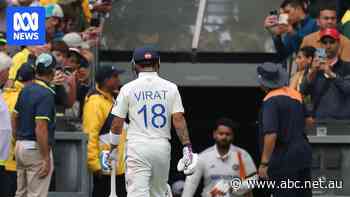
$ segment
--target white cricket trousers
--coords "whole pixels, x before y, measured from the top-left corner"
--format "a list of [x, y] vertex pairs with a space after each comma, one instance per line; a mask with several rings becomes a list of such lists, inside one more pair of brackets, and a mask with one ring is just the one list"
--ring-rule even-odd
[[127, 196], [130, 197], [166, 197], [167, 190], [167, 186], [170, 163], [171, 145], [167, 139], [149, 139], [136, 142], [127, 142], [126, 163], [126, 174]]

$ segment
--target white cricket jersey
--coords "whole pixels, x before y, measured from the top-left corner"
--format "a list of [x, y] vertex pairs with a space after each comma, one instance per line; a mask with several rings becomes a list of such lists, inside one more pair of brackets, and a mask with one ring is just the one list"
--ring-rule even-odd
[[3, 98], [1, 90], [0, 91], [0, 162], [8, 159], [9, 150], [11, 141], [12, 130], [10, 117], [10, 113], [8, 109], [8, 107]]
[[[233, 145], [232, 144], [229, 151], [225, 156], [220, 156], [217, 150], [216, 145], [210, 147], [201, 153], [199, 155], [198, 165], [193, 175], [187, 176], [182, 197], [193, 197], [200, 181], [203, 176], [204, 180], [204, 187], [202, 193], [202, 197], [211, 197], [210, 192], [217, 182], [221, 180], [225, 180], [229, 183], [232, 179], [236, 178], [240, 178], [240, 169], [237, 151], [241, 152], [241, 157], [245, 170], [246, 178], [252, 176], [256, 174], [256, 167], [251, 157], [248, 152], [243, 149]], [[236, 195], [229, 193], [223, 197], [233, 197]]]
[[177, 85], [158, 76], [157, 72], [141, 72], [137, 79], [128, 83], [122, 87], [119, 93], [115, 104], [112, 110], [112, 114], [121, 118], [126, 118], [128, 116], [130, 121], [127, 134], [127, 140], [138, 140], [148, 138], [165, 138], [170, 139], [171, 135], [170, 131], [171, 127], [171, 115], [178, 112], [184, 113], [184, 109], [182, 104], [181, 97], [178, 90]]

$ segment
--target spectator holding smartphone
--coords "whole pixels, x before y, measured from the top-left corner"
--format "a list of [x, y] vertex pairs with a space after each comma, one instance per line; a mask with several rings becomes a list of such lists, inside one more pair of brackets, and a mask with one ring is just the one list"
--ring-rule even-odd
[[340, 42], [341, 40], [341, 36], [337, 29], [333, 28], [326, 28], [320, 32], [320, 39], [321, 47], [325, 49], [326, 57], [324, 61], [320, 61], [320, 57], [316, 56], [310, 69], [303, 81], [300, 88], [303, 94], [310, 94], [313, 102], [313, 108], [311, 112], [311, 117], [318, 119], [350, 119], [350, 63], [346, 62], [342, 59], [338, 57], [339, 51], [341, 46]]
[[[315, 32], [305, 37], [302, 42], [301, 47], [306, 46], [312, 46], [316, 48], [321, 48], [322, 43], [320, 41], [319, 43], [321, 36], [321, 31], [322, 31], [328, 28], [336, 28], [337, 26], [337, 9], [335, 4], [331, 1], [327, 2], [320, 4], [319, 14], [317, 19], [317, 23], [318, 23], [320, 27], [320, 31]], [[342, 61], [350, 61], [350, 40], [341, 34], [339, 36], [339, 46], [338, 55]]]
[[312, 63], [315, 55], [316, 50], [314, 47], [308, 46], [304, 46], [306, 47], [302, 47], [298, 52], [295, 61], [296, 66], [297, 64], [297, 71], [292, 77], [290, 81], [290, 87], [298, 91], [300, 91], [300, 85], [302, 82], [305, 75]]
[[283, 60], [290, 55], [295, 52], [297, 52], [303, 39], [305, 36], [318, 30], [317, 22], [309, 16], [305, 4], [303, 0], [284, 0], [280, 7], [281, 14], [279, 16], [276, 11], [271, 12], [269, 16], [265, 18], [264, 26], [272, 35], [276, 50], [281, 60]]

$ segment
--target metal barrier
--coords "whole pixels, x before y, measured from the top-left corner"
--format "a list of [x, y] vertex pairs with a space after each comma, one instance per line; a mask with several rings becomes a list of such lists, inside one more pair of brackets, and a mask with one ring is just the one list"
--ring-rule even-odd
[[87, 142], [88, 140], [87, 135], [82, 132], [56, 132], [55, 135], [56, 142], [53, 149], [54, 155], [54, 174], [52, 178], [49, 195], [49, 197], [88, 197], [90, 194], [90, 178], [87, 167]]
[[[327, 186], [331, 188], [313, 188], [313, 196], [328, 197], [332, 196], [337, 197], [341, 197], [350, 196], [350, 135], [326, 135], [324, 136], [308, 136], [313, 150], [312, 174], [313, 180], [318, 179], [322, 179], [325, 183], [323, 187]], [[334, 189], [329, 184], [335, 180], [339, 187]]]

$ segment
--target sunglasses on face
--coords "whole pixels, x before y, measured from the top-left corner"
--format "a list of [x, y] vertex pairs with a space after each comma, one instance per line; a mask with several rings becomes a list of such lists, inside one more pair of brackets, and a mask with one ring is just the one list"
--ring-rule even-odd
[[326, 39], [322, 39], [321, 42], [321, 43], [326, 45], [327, 44], [335, 44], [336, 40], [331, 38], [324, 38]]
[[321, 17], [321, 19], [326, 20], [336, 20], [336, 17], [331, 17], [323, 16], [325, 17]]

